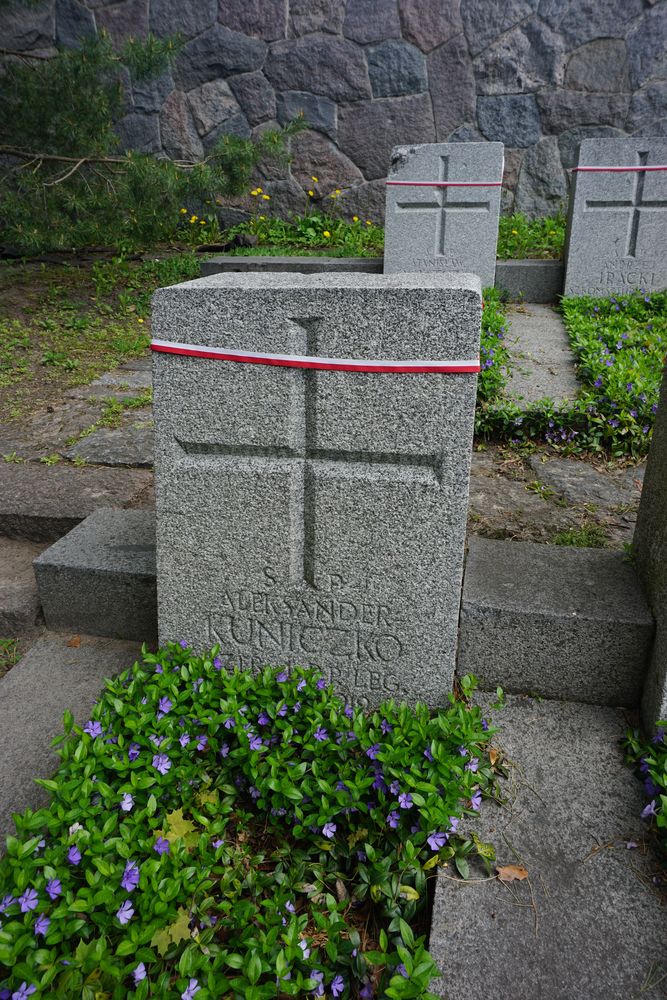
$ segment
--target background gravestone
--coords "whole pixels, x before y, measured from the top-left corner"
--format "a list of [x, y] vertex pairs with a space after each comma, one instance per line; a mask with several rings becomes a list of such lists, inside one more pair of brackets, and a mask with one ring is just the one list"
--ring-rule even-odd
[[[503, 158], [503, 144], [498, 142], [472, 143], [433, 144], [396, 147], [392, 152], [386, 199], [384, 268], [386, 273], [405, 272], [469, 272], [479, 275], [483, 287], [494, 286]], [[499, 186], [412, 186], [409, 182], [468, 183], [492, 182]]]
[[[640, 288], [644, 290], [659, 290], [667, 287], [667, 170], [657, 171], [591, 172], [574, 170], [570, 201], [564, 295], [608, 295]], [[577, 168], [597, 166], [636, 167], [667, 164], [667, 138], [623, 138], [619, 139], [586, 139], [580, 146]]]
[[659, 720], [667, 718], [667, 374], [663, 380], [660, 402], [649, 455], [633, 542], [633, 546], [638, 572], [648, 600], [656, 620], [656, 633], [651, 662], [645, 683], [642, 710], [644, 724], [650, 728]]
[[[377, 374], [304, 370], [155, 353], [154, 360], [156, 455], [158, 612], [160, 640], [185, 640], [199, 651], [219, 642], [224, 664], [256, 668], [266, 664], [315, 665], [358, 703], [377, 703], [390, 695], [443, 704], [452, 686], [458, 621], [476, 385], [475, 374]], [[479, 281], [473, 276], [293, 275], [216, 275], [156, 292], [152, 332], [158, 339], [219, 348], [339, 358], [440, 360], [478, 358], [481, 305]]]

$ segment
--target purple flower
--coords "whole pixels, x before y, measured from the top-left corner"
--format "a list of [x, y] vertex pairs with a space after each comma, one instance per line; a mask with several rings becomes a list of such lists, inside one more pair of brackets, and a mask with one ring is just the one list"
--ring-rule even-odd
[[121, 799], [120, 805], [120, 809], [124, 812], [129, 812], [133, 809], [134, 801], [133, 796], [129, 793], [124, 793]]
[[202, 751], [207, 747], [208, 741], [208, 735], [201, 734], [198, 738], [197, 746], [197, 750]]
[[128, 750], [128, 758], [131, 762], [137, 759], [139, 755], [141, 748], [139, 744], [135, 742], [132, 742]]
[[165, 696], [159, 699], [157, 716], [158, 720], [162, 718], [172, 710], [173, 704], [168, 697]]
[[377, 758], [378, 752], [380, 749], [380, 744], [376, 743], [369, 748], [365, 751], [367, 757], [372, 760]]
[[393, 731], [393, 726], [384, 718], [381, 723], [381, 731], [385, 735]]
[[73, 845], [69, 850], [67, 855], [67, 859], [71, 865], [78, 865], [81, 860], [81, 853], [77, 846]]
[[402, 962], [396, 968], [396, 972], [400, 974], [404, 978], [408, 979], [409, 975], [405, 966]]
[[409, 809], [412, 807], [413, 803], [412, 797], [410, 793], [401, 793], [398, 798], [398, 802], [401, 809]]
[[600, 376], [593, 382], [594, 386], [598, 388], [602, 386], [602, 379]]
[[323, 826], [322, 833], [326, 838], [331, 839], [333, 838], [337, 829], [337, 825], [333, 822], [329, 821]]
[[482, 719], [481, 723], [483, 731], [488, 731], [489, 726], [487, 720], [483, 719]]
[[152, 765], [161, 775], [165, 775], [171, 768], [171, 762], [167, 755], [163, 754], [157, 754], [153, 756]]
[[346, 703], [344, 710], [344, 714], [345, 714], [347, 718], [352, 719], [353, 717], [353, 710], [352, 706], [348, 703]]
[[160, 836], [158, 836], [153, 847], [154, 851], [160, 856], [166, 853], [169, 853], [170, 848], [170, 844], [168, 840]]
[[48, 881], [46, 887], [46, 892], [52, 901], [56, 899], [62, 892], [62, 888], [60, 880], [57, 877]]
[[256, 801], [261, 795], [260, 791], [254, 786], [250, 786], [249, 791], [252, 799]]
[[434, 831], [428, 835], [427, 842], [433, 851], [438, 851], [444, 846], [447, 841], [448, 837], [447, 833], [440, 831]]
[[131, 893], [138, 885], [140, 878], [139, 866], [133, 861], [128, 861], [126, 864], [121, 882], [122, 888]]
[[313, 992], [313, 996], [322, 996], [324, 993], [324, 989], [323, 982], [324, 976], [323, 972], [312, 969], [309, 974], [309, 978], [315, 981], [318, 984]]
[[429, 762], [433, 762], [434, 758], [429, 748], [426, 748], [423, 753], [423, 755]]
[[262, 739], [258, 736], [252, 736], [249, 741], [249, 746], [252, 751], [259, 750], [263, 743]]
[[474, 758], [468, 762], [465, 766], [465, 770], [475, 773], [477, 772], [479, 764], [478, 758]]
[[163, 743], [165, 738], [163, 736], [156, 734], [150, 734], [149, 739], [157, 749]]
[[449, 822], [450, 826], [449, 828], [449, 832], [454, 833], [456, 832], [460, 824], [460, 818], [449, 816]]
[[271, 720], [269, 716], [266, 711], [262, 710], [259, 715], [257, 721], [259, 725], [264, 726], [269, 724]]
[[195, 995], [201, 988], [198, 983], [198, 980], [194, 978], [191, 978], [185, 991], [181, 995], [181, 1000], [193, 1000]]
[[400, 815], [398, 811], [393, 810], [388, 814], [386, 822], [390, 828], [395, 829], [398, 827], [400, 819]]
[[459, 755], [464, 757], [467, 756], [468, 751], [466, 747], [464, 746], [460, 746], [459, 745], [458, 750]]
[[296, 701], [293, 707], [293, 714], [297, 714], [300, 711], [301, 707], [301, 701]]
[[179, 737], [179, 743], [181, 747], [185, 747], [189, 743], [191, 739], [190, 735], [186, 732]]
[[38, 894], [34, 888], [28, 888], [22, 895], [17, 898], [20, 906], [20, 912], [25, 913], [34, 910], [38, 903]]
[[28, 985], [24, 980], [19, 988], [19, 989], [11, 994], [12, 1000], [25, 1000], [36, 992], [36, 987], [32, 984]]
[[225, 728], [229, 730], [235, 727], [235, 719], [232, 717], [228, 717], [223, 724]]
[[288, 676], [287, 672], [283, 670], [279, 672], [276, 676], [276, 681], [279, 683], [283, 683], [288, 680]]
[[213, 663], [214, 667], [217, 671], [221, 670], [223, 665], [221, 660], [217, 657], [215, 657]]
[[649, 804], [645, 806], [641, 813], [641, 819], [649, 819], [657, 814], [656, 801], [652, 800]]
[[638, 843], [634, 841], [630, 840], [630, 841], [626, 842], [626, 849], [635, 849], [638, 847]]
[[299, 681], [296, 688], [297, 692], [299, 692], [303, 690], [306, 686], [306, 680], [303, 678], [299, 680]]
[[482, 799], [482, 793], [478, 788], [474, 793], [471, 799], [471, 806], [473, 810], [479, 810], [481, 805]]
[[277, 715], [278, 717], [282, 717], [286, 716], [288, 711], [288, 707], [286, 703], [283, 703], [279, 709], [277, 711]]
[[324, 690], [327, 686], [327, 682], [322, 678], [321, 678], [317, 681], [316, 686], [317, 690]]
[[212, 845], [215, 850], [219, 849], [220, 847], [224, 845], [225, 842], [223, 838], [218, 837], [212, 841]]
[[371, 985], [368, 981], [362, 988], [359, 993], [360, 1000], [373, 1000], [374, 993]]
[[393, 780], [389, 786], [389, 789], [392, 795], [397, 796], [400, 792], [400, 784], [398, 780]]
[[311, 951], [306, 941], [302, 939], [297, 943], [301, 949], [303, 954], [302, 956], [305, 961], [310, 955]]
[[9, 894], [7, 894], [0, 901], [0, 913], [3, 913], [11, 905], [16, 902], [15, 898]]
[[89, 735], [94, 738], [101, 736], [103, 732], [102, 727], [100, 722], [96, 721], [90, 720], [83, 726], [83, 731]]
[[142, 961], [133, 971], [132, 973], [134, 980], [134, 984], [137, 985], [146, 978], [146, 970], [145, 965]]
[[328, 731], [323, 727], [318, 727], [314, 734], [314, 739], [320, 742], [326, 741], [328, 737]]
[[126, 925], [130, 920], [134, 914], [134, 909], [130, 901], [126, 899], [116, 913], [116, 916], [122, 926]]
[[52, 921], [43, 913], [41, 913], [36, 920], [33, 929], [35, 936], [41, 935], [45, 936]]
[[163, 674], [164, 670], [163, 666], [159, 663], [158, 662], [155, 666], [155, 673], [158, 674]]
[[226, 758], [230, 751], [229, 745], [225, 741], [221, 746], [219, 753], [222, 758]]
[[331, 983], [329, 988], [333, 997], [336, 998], [340, 996], [343, 993], [345, 986], [343, 978], [341, 975], [337, 975]]
[[185, 640], [181, 640], [180, 639], [179, 644], [182, 649], [187, 649], [188, 647], [188, 645], [186, 641]]

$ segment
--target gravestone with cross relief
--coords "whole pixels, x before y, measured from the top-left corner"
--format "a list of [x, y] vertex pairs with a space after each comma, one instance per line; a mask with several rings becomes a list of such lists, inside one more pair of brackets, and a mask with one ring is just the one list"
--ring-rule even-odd
[[572, 171], [564, 295], [595, 295], [604, 296], [640, 289], [648, 291], [667, 288], [667, 138], [628, 137], [616, 139], [588, 139], [581, 143], [577, 167]]
[[386, 193], [384, 273], [409, 272], [467, 272], [479, 275], [483, 287], [494, 286], [501, 186], [503, 171], [503, 144], [498, 142], [451, 143], [396, 147], [392, 152]]
[[473, 276], [248, 274], [217, 275], [157, 291], [153, 309], [159, 639], [184, 640], [200, 651], [218, 643], [223, 664], [257, 669], [266, 664], [316, 666], [359, 704], [375, 704], [391, 696], [442, 704], [451, 690], [457, 634], [479, 346], [481, 302], [479, 281]]

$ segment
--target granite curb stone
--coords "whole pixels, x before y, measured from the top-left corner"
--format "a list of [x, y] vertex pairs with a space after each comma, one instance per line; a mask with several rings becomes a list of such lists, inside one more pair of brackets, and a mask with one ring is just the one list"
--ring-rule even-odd
[[[216, 255], [200, 263], [201, 277], [219, 273], [261, 271], [266, 272], [273, 271], [295, 273], [325, 273], [330, 272], [383, 273], [383, 257], [347, 257], [251, 256]], [[555, 302], [562, 293], [563, 285], [564, 263], [560, 260], [528, 260], [497, 260], [495, 268], [496, 286], [506, 290], [511, 300], [542, 303]]]
[[471, 537], [469, 541], [462, 600], [457, 671], [477, 675], [482, 689], [491, 690], [499, 686], [511, 693], [533, 693], [546, 698], [565, 699], [604, 705], [636, 706], [640, 700], [654, 635], [654, 621], [633, 569], [621, 553], [595, 549], [573, 548]]
[[429, 948], [443, 976], [430, 987], [443, 1000], [469, 1000], [482, 994], [502, 1000], [628, 1000], [632, 997], [662, 1000], [664, 984], [654, 970], [665, 962], [665, 907], [652, 879], [660, 864], [647, 843], [646, 827], [639, 818], [643, 803], [642, 785], [624, 763], [619, 743], [628, 725], [623, 713], [609, 708], [569, 703], [543, 702], [510, 696], [503, 710], [492, 711], [489, 697], [477, 699], [501, 730], [496, 739], [511, 765], [509, 782], [502, 782], [502, 794], [510, 800], [505, 808], [485, 801], [475, 828], [481, 840], [494, 843], [499, 865], [523, 865], [529, 873], [524, 881], [504, 884], [473, 863], [470, 882], [448, 876], [451, 869], [440, 869], [436, 889]]
[[[317, 666], [356, 702], [376, 704], [389, 694], [444, 704], [451, 689], [458, 618], [476, 382], [474, 374], [409, 375], [285, 369], [155, 353], [154, 364], [156, 447], [158, 606], [160, 640], [182, 639], [198, 650], [220, 642], [222, 662], [257, 668], [268, 662]], [[215, 276], [160, 290], [154, 296], [153, 329], [156, 338], [243, 350], [356, 359], [477, 358], [479, 349], [480, 287], [474, 275], [276, 275]]]
[[39, 619], [40, 608], [32, 561], [44, 549], [44, 544], [9, 538], [0, 535], [0, 637], [16, 637], [33, 631]]
[[642, 705], [643, 722], [651, 730], [658, 721], [667, 719], [667, 373], [663, 380], [655, 427], [649, 453], [633, 542], [633, 549], [640, 578], [656, 621], [656, 637], [645, 687]]
[[113, 506], [124, 508], [141, 505], [144, 494], [149, 491], [153, 480], [152, 473], [144, 470], [100, 468], [77, 468], [70, 465], [45, 466], [40, 464], [26, 463], [17, 464], [0, 462], [0, 533], [11, 537], [39, 541], [52, 542], [63, 536], [97, 508]]
[[46, 634], [37, 641], [20, 661], [0, 681], [0, 854], [4, 849], [5, 836], [13, 832], [12, 813], [43, 806], [48, 802], [48, 792], [34, 784], [34, 778], [50, 778], [58, 767], [58, 757], [49, 744], [53, 738], [62, 732], [63, 713], [69, 709], [79, 725], [84, 724], [107, 679], [133, 664], [140, 652], [139, 644], [82, 635], [78, 648], [68, 646], [69, 636]]
[[34, 568], [47, 627], [54, 631], [80, 631], [113, 638], [152, 642], [157, 636], [157, 610], [155, 556], [155, 517], [152, 511], [99, 509], [34, 560]]

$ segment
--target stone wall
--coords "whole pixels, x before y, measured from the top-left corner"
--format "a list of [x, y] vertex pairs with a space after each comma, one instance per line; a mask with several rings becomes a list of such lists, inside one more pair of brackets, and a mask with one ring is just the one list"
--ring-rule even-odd
[[540, 215], [558, 209], [567, 194], [567, 173], [582, 137], [667, 134], [667, 0], [43, 0], [34, 7], [18, 0], [0, 10], [0, 40], [7, 50], [47, 53], [55, 46], [73, 46], [83, 35], [105, 29], [119, 45], [129, 36], [181, 34], [186, 40], [171, 69], [154, 82], [129, 84], [128, 111], [117, 127], [124, 147], [185, 158], [201, 157], [225, 131], [247, 136], [271, 123], [287, 121], [302, 109], [312, 128], [294, 141], [292, 167], [264, 175], [274, 214], [303, 207], [312, 174], [319, 177], [318, 194], [325, 198], [333, 188], [347, 189], [341, 207], [380, 222], [384, 209], [384, 179], [392, 145], [451, 140], [501, 140], [506, 147], [503, 207]]

